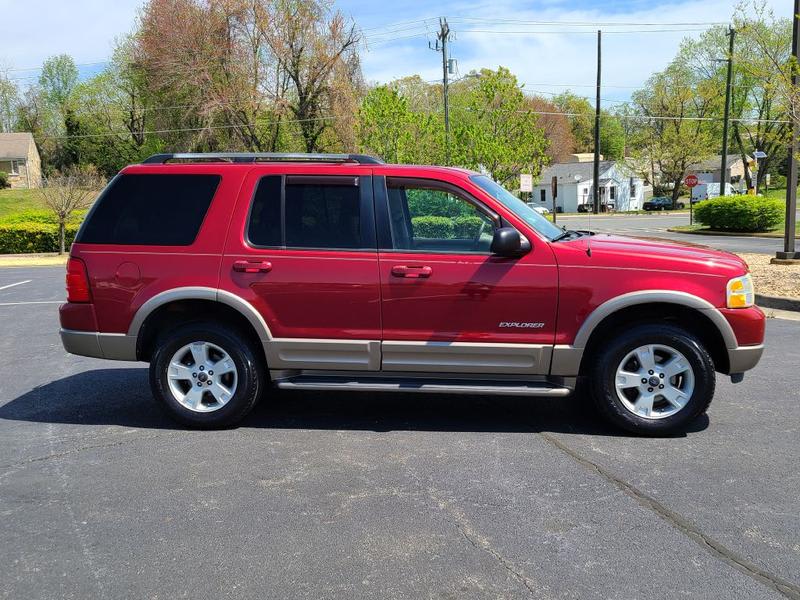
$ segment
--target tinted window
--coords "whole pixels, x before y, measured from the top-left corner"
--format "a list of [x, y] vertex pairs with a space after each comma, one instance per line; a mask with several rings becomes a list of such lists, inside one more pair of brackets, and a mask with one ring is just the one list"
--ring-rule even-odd
[[248, 238], [251, 244], [259, 246], [282, 246], [281, 219], [281, 204], [282, 176], [264, 176], [259, 182], [255, 193], [251, 210], [248, 234]]
[[[278, 176], [269, 176], [261, 179], [254, 197], [248, 232], [249, 242], [257, 246], [275, 246], [292, 248], [357, 249], [369, 246], [362, 239], [361, 206], [360, 190], [354, 177], [320, 177], [320, 183], [316, 183], [313, 176], [298, 176], [285, 178]], [[284, 181], [284, 231], [281, 235], [281, 185]]]
[[193, 244], [221, 178], [217, 175], [131, 175], [118, 176], [99, 198], [78, 237], [77, 242], [131, 245], [166, 245], [183, 246]]

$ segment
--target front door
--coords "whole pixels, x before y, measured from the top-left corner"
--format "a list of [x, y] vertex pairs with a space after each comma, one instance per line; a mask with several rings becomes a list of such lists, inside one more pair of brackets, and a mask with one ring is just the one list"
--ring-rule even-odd
[[296, 166], [271, 167], [257, 167], [246, 178], [233, 220], [222, 265], [221, 287], [250, 302], [264, 318], [273, 339], [264, 344], [270, 369], [378, 370], [380, 353], [380, 305], [371, 175], [364, 175], [364, 168], [343, 166], [327, 167], [315, 166], [312, 174]]
[[380, 245], [379, 258], [383, 324], [382, 369], [389, 370], [466, 373], [545, 374], [549, 371], [555, 329], [557, 294], [557, 270], [552, 251], [540, 240], [531, 240], [532, 251], [518, 259], [494, 256], [490, 250], [494, 230], [501, 225], [503, 217], [489, 208], [474, 195], [455, 185], [432, 180], [387, 177], [375, 177]]

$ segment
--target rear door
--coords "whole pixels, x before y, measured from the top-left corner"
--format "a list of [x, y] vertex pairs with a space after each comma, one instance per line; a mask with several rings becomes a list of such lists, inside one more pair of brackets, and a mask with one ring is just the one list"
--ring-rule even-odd
[[264, 318], [273, 338], [268, 344], [268, 365], [272, 369], [378, 370], [380, 357], [380, 303], [371, 171], [362, 167], [345, 165], [305, 167], [301, 165], [256, 167], [245, 179], [227, 241], [221, 269], [221, 288], [240, 296], [252, 304]]
[[376, 178], [376, 204], [380, 242], [379, 262], [381, 283], [383, 331], [382, 368], [388, 371], [414, 371], [516, 374], [544, 374], [548, 373], [555, 332], [557, 297], [557, 267], [551, 250], [541, 239], [531, 239], [532, 251], [519, 258], [502, 257], [491, 254], [490, 247], [495, 228], [511, 224], [506, 218], [479, 198], [478, 189], [471, 193], [453, 182], [392, 176]]

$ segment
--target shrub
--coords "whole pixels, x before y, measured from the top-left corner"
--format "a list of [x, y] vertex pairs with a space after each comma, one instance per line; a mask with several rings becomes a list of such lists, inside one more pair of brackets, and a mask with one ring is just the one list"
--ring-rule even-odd
[[454, 226], [452, 218], [437, 216], [412, 217], [412, 225], [415, 237], [442, 239], [450, 239], [454, 237]]
[[[7, 224], [13, 224], [32, 223], [57, 225], [58, 221], [56, 216], [52, 211], [45, 209], [31, 209], [12, 214], [0, 219], [0, 225]], [[69, 224], [79, 225], [82, 221], [87, 211], [82, 210], [73, 212], [67, 222]]]
[[[42, 253], [47, 252], [57, 252], [59, 248], [59, 234], [57, 225], [32, 222], [26, 223], [12, 223], [0, 224], [0, 254]], [[66, 247], [71, 244], [77, 232], [78, 227], [74, 224], [68, 224], [66, 230]]]
[[473, 215], [468, 216], [461, 216], [454, 219], [454, 236], [459, 239], [472, 239], [477, 236], [484, 221], [480, 217]]
[[8, 180], [8, 175], [6, 172], [0, 171], [0, 189], [3, 189], [11, 186]]
[[741, 232], [760, 232], [773, 230], [783, 221], [784, 207], [782, 202], [776, 199], [748, 196], [730, 196], [716, 198], [698, 203], [694, 209], [696, 220], [714, 230]]

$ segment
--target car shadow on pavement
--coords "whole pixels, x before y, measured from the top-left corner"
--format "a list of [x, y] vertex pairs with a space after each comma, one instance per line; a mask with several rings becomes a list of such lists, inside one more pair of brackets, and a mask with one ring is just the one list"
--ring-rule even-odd
[[[270, 390], [270, 395], [238, 426], [269, 429], [303, 429], [387, 431], [553, 432], [617, 437], [631, 435], [606, 425], [594, 412], [585, 399], [579, 396], [559, 399], [455, 395], [446, 394], [310, 392]], [[164, 429], [183, 429], [161, 411], [150, 394], [147, 368], [116, 368], [81, 372], [35, 388], [0, 407], [0, 419], [16, 421], [86, 425], [116, 425], [135, 428]], [[708, 417], [704, 415], [691, 424], [687, 432], [702, 431], [708, 427]]]

